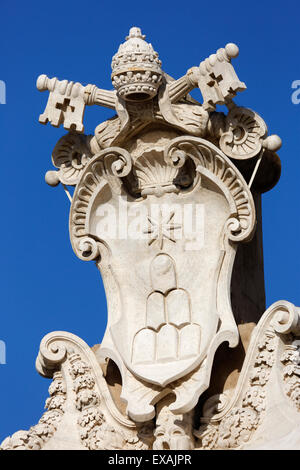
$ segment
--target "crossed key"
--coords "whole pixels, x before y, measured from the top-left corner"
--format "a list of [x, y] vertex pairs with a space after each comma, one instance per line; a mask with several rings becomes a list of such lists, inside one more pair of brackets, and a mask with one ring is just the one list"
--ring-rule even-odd
[[[83, 121], [85, 106], [95, 104], [113, 109], [116, 109], [116, 92], [100, 89], [94, 85], [83, 86], [79, 82], [75, 82], [64, 80], [60, 81], [55, 77], [50, 79], [45, 75], [40, 75], [37, 80], [37, 88], [41, 91], [50, 90], [48, 101], [44, 113], [40, 115], [39, 122], [43, 124], [49, 122], [55, 127], [59, 127], [62, 123], [66, 130], [74, 130], [80, 133], [84, 132]], [[188, 81], [190, 87], [191, 82], [193, 86], [189, 89], [183, 88], [183, 95], [187, 94], [192, 88], [198, 85], [203, 97], [203, 105], [204, 109], [210, 112], [215, 110], [217, 104], [227, 104], [237, 93], [246, 89], [246, 85], [239, 80], [231, 63], [231, 59], [237, 57], [240, 49], [234, 44], [230, 43], [200, 63], [200, 67], [194, 67], [187, 72], [186, 78], [191, 72], [192, 82]], [[182, 84], [182, 79], [170, 83], [176, 92], [178, 83]], [[175, 93], [177, 100], [181, 93]]]
[[216, 52], [200, 63], [198, 78], [198, 85], [201, 91], [203, 98], [203, 107], [208, 111], [214, 111], [217, 104], [225, 104], [235, 96], [237, 92], [243, 91], [247, 88], [245, 84], [239, 80], [231, 63], [231, 59], [237, 57], [239, 53], [239, 49], [237, 45], [230, 43], [223, 48], [221, 48]]
[[84, 133], [83, 118], [86, 104], [84, 98], [84, 93], [85, 87], [79, 83], [65, 80], [60, 81], [55, 77], [50, 79], [45, 75], [40, 75], [37, 80], [37, 88], [41, 91], [49, 90], [50, 92], [47, 104], [43, 114], [39, 115], [39, 122], [43, 124], [50, 122], [54, 127], [58, 127], [63, 123], [65, 130], [75, 130], [79, 133]]

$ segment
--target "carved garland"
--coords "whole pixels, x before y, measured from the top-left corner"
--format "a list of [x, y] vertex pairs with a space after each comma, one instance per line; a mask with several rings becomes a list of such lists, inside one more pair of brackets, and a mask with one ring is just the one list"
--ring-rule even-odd
[[69, 356], [70, 367], [69, 372], [73, 380], [73, 389], [76, 394], [75, 406], [80, 413], [78, 420], [78, 424], [80, 428], [80, 437], [84, 446], [91, 450], [135, 449], [143, 450], [150, 448], [142, 441], [147, 439], [143, 436], [146, 430], [143, 426], [139, 432], [131, 433], [122, 431], [120, 427], [114, 426], [108, 422], [101, 406], [101, 399], [96, 390], [96, 382], [90, 366], [83, 360], [79, 354], [75, 353]]
[[[63, 332], [54, 332], [45, 336], [41, 342], [39, 354], [36, 362], [36, 366], [39, 373], [47, 377], [59, 377], [62, 372], [52, 372], [62, 367], [64, 372], [70, 376], [73, 390], [75, 394], [74, 406], [79, 413], [77, 422], [81, 441], [85, 447], [91, 450], [128, 449], [149, 449], [153, 440], [153, 430], [150, 423], [144, 423], [138, 426], [120, 413], [113, 401], [109, 391], [100, 366], [90, 348], [79, 338], [69, 333]], [[57, 389], [52, 383], [50, 387], [51, 392]], [[64, 389], [65, 400], [68, 399], [68, 392]], [[87, 359], [82, 359], [83, 355]]]
[[70, 367], [69, 372], [73, 380], [73, 389], [76, 395], [75, 405], [77, 410], [81, 413], [78, 419], [78, 424], [80, 427], [80, 437], [83, 444], [90, 450], [105, 449], [105, 443], [101, 434], [103, 434], [102, 425], [107, 421], [99, 407], [101, 401], [99, 395], [95, 389], [95, 379], [91, 373], [91, 369], [86, 362], [82, 360], [81, 355], [74, 353], [69, 356]]
[[243, 177], [231, 162], [219, 149], [209, 142], [197, 137], [184, 136], [173, 139], [165, 150], [164, 158], [168, 164], [179, 168], [183, 166], [187, 158], [191, 158], [194, 162], [196, 167], [196, 171], [205, 176], [217, 184], [222, 190], [229, 203], [231, 213], [226, 224], [226, 233], [229, 239], [236, 242], [250, 240], [253, 235], [255, 224], [255, 209], [253, 199], [250, 191]]
[[49, 393], [50, 397], [46, 400], [45, 407], [47, 410], [40, 419], [38, 424], [32, 427], [27, 431], [19, 431], [4, 440], [0, 446], [0, 450], [40, 450], [49, 439], [53, 436], [64, 413], [66, 398], [66, 388], [62, 373], [58, 371], [53, 374], [53, 381], [49, 387]]
[[284, 389], [286, 394], [294, 404], [298, 412], [300, 412], [300, 338], [294, 338], [291, 344], [287, 345], [281, 357], [281, 361], [284, 366], [283, 369], [283, 377]]
[[[204, 412], [207, 416], [201, 420], [205, 423], [194, 434], [200, 439], [201, 447], [205, 449], [222, 448], [237, 448], [243, 446], [252, 438], [253, 434], [263, 419], [266, 403], [267, 387], [278, 350], [280, 341], [289, 342], [281, 358], [281, 362], [285, 365], [283, 372], [286, 393], [294, 402], [299, 410], [300, 400], [299, 362], [300, 358], [298, 351], [299, 340], [293, 341], [293, 335], [300, 335], [300, 309], [287, 301], [280, 301], [275, 303], [266, 311], [253, 332], [252, 337], [236, 389], [234, 396], [229, 403], [226, 394], [211, 397], [204, 405]], [[253, 369], [251, 370], [251, 361], [253, 361]]]
[[263, 412], [265, 408], [266, 387], [274, 361], [275, 340], [274, 342], [275, 334], [271, 331], [267, 331], [262, 340], [258, 345], [257, 350], [254, 367], [250, 377], [248, 387], [243, 397], [241, 407], [234, 407], [218, 424], [210, 424], [201, 426], [197, 434], [201, 441], [202, 447], [205, 449], [221, 448], [222, 449], [239, 447], [249, 440], [263, 418]]

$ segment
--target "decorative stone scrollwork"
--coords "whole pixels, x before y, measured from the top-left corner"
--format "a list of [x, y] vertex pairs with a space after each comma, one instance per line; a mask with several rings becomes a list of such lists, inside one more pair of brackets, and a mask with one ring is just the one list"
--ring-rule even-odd
[[[154, 439], [152, 422], [143, 423], [136, 425], [119, 411], [111, 396], [101, 368], [92, 351], [85, 343], [74, 335], [64, 332], [54, 332], [49, 334], [42, 340], [37, 361], [37, 369], [42, 375], [54, 378], [49, 388], [50, 397], [46, 401], [46, 411], [37, 425], [32, 427], [29, 431], [20, 431], [9, 437], [2, 444], [0, 450], [21, 449], [41, 449], [54, 448], [62, 435], [66, 437], [66, 443], [64, 449], [69, 447], [68, 437], [64, 432], [64, 427], [68, 422], [68, 430], [74, 442], [72, 448], [77, 449], [87, 448], [91, 450], [118, 449], [146, 449], [151, 448]], [[48, 444], [50, 438], [54, 439]]]
[[62, 363], [66, 359], [67, 351], [65, 345], [60, 342], [58, 344], [54, 335], [48, 334], [42, 339], [38, 356], [36, 362], [36, 367], [38, 372], [43, 376], [52, 377], [53, 371], [57, 370], [58, 365]]
[[70, 215], [70, 231], [73, 248], [78, 257], [83, 260], [88, 261], [95, 259], [99, 256], [99, 243], [91, 237], [86, 226], [87, 216], [89, 212], [89, 205], [97, 188], [103, 187], [108, 183], [112, 190], [118, 192], [120, 185], [117, 179], [128, 175], [132, 167], [131, 156], [126, 150], [116, 147], [111, 147], [95, 155], [86, 168], [83, 174], [74, 194], [74, 203], [71, 208]]
[[104, 161], [106, 171], [108, 171], [111, 166], [111, 170], [114, 176], [120, 177], [124, 177], [128, 175], [131, 170], [132, 166], [131, 157], [129, 153], [125, 150], [117, 147], [112, 147], [98, 154], [98, 157], [102, 157]]
[[287, 301], [278, 301], [272, 305], [271, 309], [271, 313], [274, 313], [274, 317], [272, 321], [272, 325], [277, 333], [284, 334], [294, 333], [296, 335], [300, 335], [300, 308]]
[[267, 126], [261, 117], [249, 109], [241, 107], [233, 107], [226, 116], [225, 123], [225, 132], [222, 134], [219, 142], [221, 150], [229, 157], [237, 159], [246, 159], [254, 157], [261, 151], [263, 138], [267, 135]]
[[97, 243], [93, 238], [89, 237], [85, 237], [81, 238], [78, 244], [78, 252], [82, 255], [79, 257], [83, 260], [88, 261], [95, 259], [96, 259], [99, 254], [98, 244]]
[[[277, 390], [274, 382], [276, 375], [272, 372], [279, 359], [284, 366], [282, 382], [285, 393], [295, 404], [300, 411], [300, 371], [299, 340], [295, 340], [292, 333], [298, 332], [299, 316], [299, 308], [286, 301], [281, 301], [275, 303], [266, 311], [253, 333], [251, 341], [235, 393], [232, 398], [228, 401], [228, 393], [224, 395], [211, 397], [205, 404], [203, 410], [204, 416], [201, 420], [203, 424], [195, 434], [200, 440], [201, 447], [205, 449], [216, 449], [243, 448], [250, 443], [268, 416], [268, 407], [272, 406], [272, 399], [282, 403], [282, 396], [275, 398], [273, 390]], [[283, 343], [288, 343], [281, 354]]]
[[197, 137], [183, 136], [172, 140], [165, 150], [165, 159], [168, 164], [179, 168], [183, 166], [187, 158], [191, 158], [194, 162], [196, 167], [196, 171], [208, 178], [220, 187], [228, 201], [231, 209], [231, 214], [226, 225], [226, 231], [229, 239], [233, 241], [247, 241], [252, 237], [255, 226], [255, 209], [251, 193], [243, 177], [232, 163], [219, 149], [209, 142]]
[[232, 106], [225, 119], [224, 131], [221, 132], [219, 143], [221, 149], [228, 157], [240, 160], [248, 159], [257, 156], [263, 148], [273, 151], [277, 151], [281, 145], [281, 140], [277, 135], [267, 137], [267, 127], [263, 119], [258, 114], [251, 110], [243, 107]]
[[[215, 448], [222, 448], [222, 449], [238, 447], [245, 443], [249, 440], [259, 424], [265, 408], [265, 387], [267, 383], [274, 360], [273, 353], [275, 348], [274, 343], [274, 333], [267, 332], [260, 343], [258, 344], [254, 367], [251, 374], [248, 387], [243, 395], [242, 402], [240, 407], [233, 407], [229, 413], [217, 424], [213, 424], [203, 425], [196, 434], [201, 439], [202, 447], [210, 449]], [[205, 405], [209, 410], [209, 403]]]
[[47, 183], [52, 186], [55, 186], [60, 183], [73, 186], [77, 184], [81, 176], [83, 169], [91, 158], [92, 154], [90, 143], [92, 136], [82, 135], [71, 132], [59, 139], [52, 153], [52, 160], [53, 164], [59, 171], [47, 171], [45, 178]]

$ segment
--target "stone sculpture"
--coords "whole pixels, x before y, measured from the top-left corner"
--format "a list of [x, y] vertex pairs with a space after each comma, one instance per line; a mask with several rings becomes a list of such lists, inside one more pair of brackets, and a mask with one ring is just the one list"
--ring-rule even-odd
[[[39, 120], [57, 127], [61, 125], [69, 132], [59, 140], [52, 153], [52, 161], [57, 170], [46, 172], [46, 181], [50, 186], [63, 185], [71, 201], [69, 228], [73, 250], [81, 260], [96, 262], [104, 281], [108, 306], [108, 325], [101, 345], [92, 349], [72, 333], [52, 332], [42, 339], [36, 365], [39, 373], [52, 379], [45, 412], [39, 423], [28, 431], [19, 431], [2, 443], [2, 449], [204, 449], [287, 447], [300, 445], [296, 427], [300, 426], [299, 309], [286, 301], [277, 302], [264, 313], [262, 261], [261, 255], [260, 196], [275, 185], [280, 175], [280, 161], [276, 153], [282, 142], [277, 135], [269, 136], [263, 119], [250, 109], [236, 106], [232, 98], [247, 87], [238, 78], [231, 62], [239, 53], [236, 44], [228, 44], [176, 81], [163, 71], [160, 59], [139, 28], [134, 27], [111, 61], [113, 91], [41, 75], [37, 81], [37, 89], [50, 92], [46, 108]], [[218, 376], [211, 369], [218, 367], [217, 351], [226, 344], [235, 349], [243, 338], [243, 324], [255, 323], [260, 318], [253, 331], [241, 372], [231, 388], [217, 387]], [[115, 110], [115, 116], [96, 127], [94, 135], [84, 135], [83, 118], [86, 106], [99, 105]], [[240, 350], [231, 360], [227, 348], [222, 364], [243, 360]], [[200, 88], [203, 99], [202, 105], [188, 94], [195, 88]], [[227, 115], [216, 110], [217, 105], [226, 105]], [[72, 198], [67, 186], [75, 187]], [[219, 393], [209, 395], [214, 387]], [[255, 299], [247, 306], [247, 299]]]

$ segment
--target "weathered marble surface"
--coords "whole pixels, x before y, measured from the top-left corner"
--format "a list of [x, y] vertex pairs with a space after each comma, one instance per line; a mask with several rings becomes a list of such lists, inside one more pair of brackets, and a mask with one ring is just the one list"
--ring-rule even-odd
[[[91, 349], [79, 338], [67, 332], [52, 332], [42, 340], [36, 366], [40, 374], [52, 378], [45, 412], [39, 423], [28, 431], [19, 431], [1, 444], [3, 449], [204, 449], [297, 447], [300, 403], [299, 309], [286, 301], [280, 301], [265, 311], [261, 217], [261, 194], [274, 186], [280, 177], [280, 160], [276, 153], [281, 144], [279, 136], [269, 136], [263, 119], [252, 110], [234, 105], [233, 97], [247, 87], [238, 78], [232, 64], [239, 51], [236, 45], [228, 44], [175, 81], [163, 71], [160, 58], [138, 28], [132, 28], [125, 43], [121, 45], [112, 62], [112, 90], [39, 76], [37, 89], [50, 91], [47, 106], [39, 121], [65, 127], [69, 132], [58, 141], [52, 153], [52, 161], [57, 170], [46, 172], [46, 182], [52, 186], [63, 185], [71, 202], [69, 225], [72, 248], [80, 260], [95, 261], [103, 279], [108, 303], [108, 324], [101, 345]], [[104, 106], [116, 110], [114, 117], [96, 127], [94, 135], [84, 135], [83, 118], [85, 107], [91, 105]], [[203, 96], [203, 104], [192, 99], [188, 93], [198, 86]], [[218, 104], [227, 105], [227, 114], [215, 111]], [[72, 198], [67, 186], [75, 187]]]

